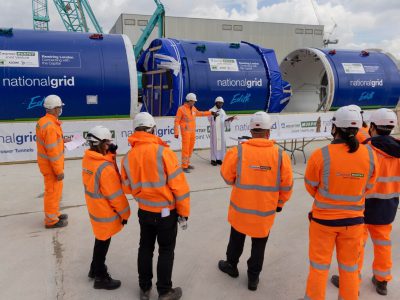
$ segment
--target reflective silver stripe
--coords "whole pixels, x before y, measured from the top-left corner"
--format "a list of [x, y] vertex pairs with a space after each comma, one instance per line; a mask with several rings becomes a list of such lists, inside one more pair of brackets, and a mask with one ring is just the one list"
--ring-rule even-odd
[[117, 212], [120, 216], [121, 215], [129, 211], [130, 211], [130, 207], [129, 204], [126, 208], [121, 211]]
[[189, 192], [187, 193], [186, 193], [180, 196], [175, 197], [175, 201], [180, 201], [185, 199], [190, 196], [190, 192]]
[[98, 199], [102, 199], [104, 198], [103, 195], [99, 194], [93, 193], [87, 190], [85, 186], [85, 194], [91, 197], [91, 198]]
[[38, 153], [38, 157], [39, 156], [44, 159], [46, 159], [50, 161], [54, 161], [53, 162], [58, 160], [63, 156], [64, 152], [62, 151], [61, 153], [54, 157], [50, 157], [44, 154], [40, 153]]
[[330, 167], [331, 161], [328, 146], [324, 146], [326, 147], [321, 148], [323, 160], [323, 180], [324, 188], [327, 192], [329, 188], [329, 183]]
[[48, 127], [48, 126], [52, 124], [52, 122], [48, 121], [50, 122], [45, 123], [44, 125], [40, 127], [40, 126], [39, 124], [39, 128], [43, 130]]
[[311, 260], [310, 261], [310, 265], [314, 268], [320, 270], [329, 270], [330, 266], [330, 264], [320, 264], [315, 262]]
[[379, 177], [377, 178], [377, 182], [399, 182], [400, 180], [400, 176], [390, 176], [388, 177]]
[[363, 195], [359, 196], [354, 196], [342, 195], [332, 194], [321, 188], [318, 188], [318, 192], [323, 196], [330, 199], [343, 201], [352, 202], [359, 202], [363, 197]]
[[354, 205], [334, 205], [326, 203], [323, 203], [316, 200], [314, 200], [314, 204], [317, 205], [315, 206], [321, 209], [330, 209], [349, 210], [360, 211], [364, 210], [365, 206], [363, 205], [358, 206]]
[[381, 271], [374, 269], [373, 270], [373, 274], [376, 275], [383, 277], [385, 277], [391, 275], [391, 271], [390, 269], [387, 271]]
[[394, 192], [396, 193], [386, 194], [378, 193], [368, 194], [366, 195], [366, 199], [376, 198], [377, 199], [389, 199], [397, 197], [399, 197], [400, 193], [398, 192]]
[[44, 215], [48, 218], [56, 218], [57, 216], [57, 214], [46, 214]]
[[39, 138], [37, 138], [38, 143], [45, 147], [47, 149], [51, 149], [57, 146], [62, 140], [60, 137], [55, 143], [50, 144], [46, 144]]
[[161, 201], [163, 202], [157, 201], [157, 202], [144, 199], [134, 197], [137, 202], [147, 206], [156, 207], [166, 207], [172, 205], [170, 204], [173, 204], [168, 201]]
[[164, 148], [163, 146], [159, 146], [157, 152], [157, 168], [158, 172], [159, 180], [158, 182], [143, 182], [133, 183], [133, 181], [131, 177], [130, 165], [128, 160], [129, 154], [132, 149], [125, 155], [124, 162], [124, 167], [127, 174], [131, 189], [136, 189], [140, 187], [147, 188], [156, 188], [165, 186], [166, 182], [166, 179], [164, 171], [164, 167], [162, 157], [162, 155]]
[[238, 147], [238, 159], [237, 168], [236, 181], [235, 183], [236, 187], [241, 189], [248, 190], [257, 190], [261, 191], [278, 192], [279, 190], [280, 180], [280, 176], [281, 170], [280, 172], [282, 157], [282, 150], [278, 148], [278, 159], [277, 174], [276, 185], [274, 186], [251, 185], [246, 184], [242, 184], [240, 183], [242, 174], [242, 159], [243, 161], [242, 154], [242, 146], [241, 143]]
[[221, 171], [220, 170], [220, 174], [223, 179], [225, 182], [225, 183], [229, 185], [232, 185], [236, 182], [232, 181], [229, 181], [225, 179]]
[[373, 184], [367, 184], [366, 187], [368, 189], [372, 189], [373, 188]]
[[309, 298], [306, 294], [303, 299], [304, 300], [311, 300], [313, 299]]
[[105, 162], [101, 164], [96, 171], [95, 177], [94, 188], [94, 194], [100, 194], [99, 189], [100, 179], [102, 171], [108, 166], [112, 166], [112, 163], [108, 162]]
[[338, 267], [343, 270], [349, 272], [353, 272], [358, 271], [358, 263], [357, 263], [354, 265], [350, 266], [343, 264], [339, 262], [338, 263]]
[[291, 191], [293, 187], [293, 185], [289, 186], [282, 186], [280, 187], [280, 191]]
[[386, 240], [372, 239], [372, 241], [374, 245], [385, 246], [391, 246], [392, 244], [391, 240]]
[[178, 168], [176, 171], [169, 175], [168, 176], [168, 180], [166, 181], [169, 181], [173, 179], [179, 175], [183, 172], [181, 168]]
[[263, 217], [265, 217], [273, 215], [276, 213], [276, 210], [266, 211], [262, 211], [249, 209], [241, 208], [236, 205], [231, 201], [230, 204], [232, 207], [232, 208], [241, 213], [243, 213], [255, 215]]
[[[368, 151], [369, 157], [369, 169], [367, 181], [367, 186], [369, 182], [369, 181], [372, 176], [372, 174], [375, 168], [373, 156], [373, 151], [369, 145], [366, 145]], [[363, 195], [365, 193], [365, 189], [364, 188], [364, 192]]]
[[104, 197], [108, 200], [112, 200], [122, 195], [123, 195], [123, 191], [121, 189], [111, 195], [107, 196]]
[[120, 217], [117, 213], [115, 216], [106, 218], [102, 218], [96, 217], [89, 213], [90, 218], [93, 220], [97, 222], [106, 223], [112, 222], [120, 218]]
[[306, 182], [309, 186], [310, 185], [314, 187], [317, 187], [319, 184], [319, 182], [315, 181], [308, 180], [307, 178], [304, 178], [305, 184]]

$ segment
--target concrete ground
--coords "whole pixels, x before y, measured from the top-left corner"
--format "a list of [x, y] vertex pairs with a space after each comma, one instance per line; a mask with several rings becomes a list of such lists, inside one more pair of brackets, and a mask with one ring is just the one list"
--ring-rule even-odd
[[[66, 163], [62, 211], [69, 214], [69, 224], [67, 228], [48, 230], [44, 229], [42, 206], [43, 182], [36, 164], [0, 165], [0, 172], [0, 299], [138, 299], [139, 291], [136, 265], [139, 234], [135, 201], [129, 200], [133, 213], [128, 224], [121, 233], [113, 237], [107, 259], [110, 272], [114, 278], [122, 280], [121, 288], [114, 291], [95, 290], [87, 276], [94, 240], [86, 208], [81, 180], [81, 160], [71, 160]], [[294, 167], [295, 176], [294, 191], [292, 198], [277, 217], [267, 245], [264, 266], [258, 290], [254, 292], [247, 290], [246, 262], [250, 252], [250, 239], [246, 241], [245, 250], [239, 265], [240, 278], [234, 279], [220, 272], [217, 267], [218, 260], [224, 259], [230, 229], [227, 218], [230, 189], [219, 176], [219, 167], [212, 167], [208, 160], [208, 151], [196, 151], [192, 161], [197, 170], [187, 175], [191, 188], [191, 213], [188, 230], [184, 231], [179, 230], [173, 275], [173, 284], [183, 288], [183, 299], [249, 299], [296, 300], [304, 295], [308, 267], [308, 223], [307, 214], [313, 202], [303, 186], [303, 176], [305, 168], [301, 155], [297, 154], [297, 163]], [[398, 217], [393, 227], [393, 280], [389, 285], [389, 295], [385, 297], [377, 295], [370, 282], [372, 254], [371, 241], [367, 245], [363, 280], [360, 299], [400, 299], [400, 230]], [[327, 299], [337, 299], [337, 290], [328, 282], [327, 287]], [[330, 275], [338, 273], [334, 254]], [[323, 143], [315, 143], [308, 146], [307, 155], [316, 147]], [[154, 279], [151, 299], [157, 299]]]

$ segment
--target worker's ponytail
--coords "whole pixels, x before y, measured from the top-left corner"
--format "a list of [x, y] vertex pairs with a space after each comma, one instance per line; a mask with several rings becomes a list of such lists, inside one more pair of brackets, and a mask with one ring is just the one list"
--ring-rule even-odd
[[349, 153], [353, 153], [358, 150], [359, 146], [359, 142], [356, 138], [356, 135], [358, 131], [358, 128], [337, 128], [338, 133], [341, 139], [343, 139], [348, 147], [349, 147]]

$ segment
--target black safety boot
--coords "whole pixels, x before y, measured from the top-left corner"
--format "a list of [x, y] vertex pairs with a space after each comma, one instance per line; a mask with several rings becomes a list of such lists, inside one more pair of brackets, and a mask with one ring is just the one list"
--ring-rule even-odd
[[211, 160], [211, 165], [216, 166], [217, 166], [217, 161], [213, 160]]
[[378, 281], [373, 275], [372, 280], [372, 282], [376, 288], [376, 291], [378, 294], [386, 296], [387, 294], [387, 281]]
[[332, 275], [331, 280], [330, 280], [333, 285], [337, 288], [339, 288], [339, 276], [337, 275]]
[[148, 300], [150, 299], [150, 295], [151, 289], [150, 289], [146, 291], [143, 291], [141, 288], [140, 293], [140, 300]]
[[45, 228], [48, 229], [59, 228], [64, 227], [68, 225], [68, 221], [67, 220], [59, 219], [60, 220], [56, 223], [52, 225], [45, 225]]
[[222, 160], [217, 160], [217, 164], [222, 165]]
[[161, 300], [177, 300], [181, 298], [182, 296], [182, 289], [179, 287], [175, 287], [177, 288], [172, 288], [168, 293], [161, 295], [160, 295], [158, 299]]
[[67, 220], [68, 218], [68, 214], [62, 214], [58, 216], [59, 220]]
[[250, 279], [250, 276], [248, 279], [248, 289], [252, 291], [256, 291], [258, 286], [259, 280], [258, 276], [255, 280], [254, 278], [254, 280]]
[[[95, 271], [92, 265], [91, 264], [90, 269], [88, 275], [89, 278], [94, 279], [95, 277]], [[104, 271], [107, 272], [108, 268], [107, 269], [107, 265], [104, 265]]]
[[228, 261], [220, 260], [218, 264], [219, 269], [223, 272], [234, 278], [237, 278], [239, 275], [238, 269], [229, 263]]
[[113, 290], [118, 288], [121, 286], [121, 282], [120, 280], [116, 280], [111, 278], [110, 274], [106, 273], [105, 275], [101, 276], [96, 276], [94, 282], [94, 288], [96, 289], [100, 289]]

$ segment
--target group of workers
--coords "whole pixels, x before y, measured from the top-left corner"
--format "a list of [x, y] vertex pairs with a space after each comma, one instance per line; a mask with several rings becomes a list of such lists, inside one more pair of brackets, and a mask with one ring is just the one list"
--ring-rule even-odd
[[[153, 253], [157, 239], [159, 249], [156, 286], [160, 299], [181, 299], [183, 289], [173, 286], [171, 281], [178, 222], [185, 223], [190, 215], [190, 189], [183, 172], [189, 173], [194, 167], [189, 163], [195, 142], [196, 116], [208, 116], [211, 124], [211, 165], [221, 164], [221, 176], [232, 188], [228, 214], [231, 231], [225, 259], [218, 262], [218, 269], [234, 278], [240, 276], [237, 266], [243, 250], [246, 235], [252, 238], [251, 254], [247, 262], [248, 290], [257, 290], [264, 259], [265, 247], [276, 215], [291, 197], [293, 188], [293, 173], [289, 156], [269, 138], [272, 125], [271, 117], [265, 111], [252, 114], [249, 125], [252, 138], [225, 152], [224, 123], [232, 121], [234, 117], [228, 118], [222, 109], [223, 99], [218, 97], [214, 108], [207, 112], [200, 112], [195, 108], [196, 94], [188, 93], [185, 104], [178, 109], [175, 121], [175, 137], [179, 138], [179, 127], [182, 138], [182, 160], [180, 164], [175, 153], [156, 134], [154, 117], [145, 112], [138, 113], [133, 120], [134, 133], [128, 138], [131, 148], [122, 159], [120, 172], [115, 160], [117, 147], [113, 144], [110, 130], [102, 126], [91, 128], [86, 137], [89, 144], [82, 161], [82, 178], [88, 211], [95, 239], [92, 262], [88, 276], [94, 279], [94, 289], [117, 289], [122, 283], [110, 276], [105, 262], [111, 238], [126, 225], [131, 212], [126, 194], [132, 195], [138, 204], [138, 216], [140, 227], [140, 238], [137, 262], [141, 300], [150, 299], [153, 274]], [[310, 213], [309, 246], [310, 267], [304, 299], [325, 300], [325, 292], [333, 250], [336, 246], [339, 274], [332, 276], [331, 282], [339, 288], [339, 299], [349, 300], [358, 299], [363, 259], [363, 248], [370, 233], [374, 245], [373, 282], [379, 295], [387, 295], [387, 284], [391, 279], [391, 243], [390, 236], [399, 201], [400, 181], [400, 141], [390, 135], [397, 122], [397, 115], [391, 110], [383, 108], [371, 113], [369, 128], [364, 121], [362, 111], [357, 105], [340, 107], [333, 115], [331, 133], [334, 139], [330, 144], [314, 151], [307, 164], [304, 181], [306, 190], [315, 199]], [[47, 114], [37, 122], [38, 165], [44, 178], [45, 191], [44, 198], [45, 228], [66, 227], [68, 216], [59, 212], [64, 174], [64, 140], [59, 118], [64, 104], [57, 95], [49, 95], [43, 103]]]

